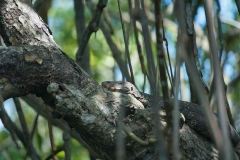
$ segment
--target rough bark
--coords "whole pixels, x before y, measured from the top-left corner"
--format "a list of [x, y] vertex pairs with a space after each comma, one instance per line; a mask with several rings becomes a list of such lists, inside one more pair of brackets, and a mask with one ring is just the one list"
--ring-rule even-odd
[[[30, 93], [35, 94], [43, 99], [45, 103], [49, 105], [54, 109], [53, 118], [63, 118], [69, 125], [75, 129], [90, 147], [104, 159], [115, 159], [115, 146], [117, 117], [120, 107], [129, 107], [134, 104], [136, 105], [135, 101], [130, 95], [109, 91], [101, 86], [72, 61], [68, 56], [59, 49], [53, 40], [48, 28], [37, 14], [27, 5], [21, 1], [13, 0], [0, 0], [0, 34], [4, 39], [8, 47], [0, 47], [0, 87], [3, 98], [6, 99], [13, 97], [26, 95]], [[183, 157], [190, 159], [218, 159], [218, 153], [211, 143], [207, 140], [199, 135], [185, 124], [180, 131], [180, 147]], [[131, 129], [131, 131], [143, 140], [148, 141], [149, 138], [154, 137], [155, 130], [152, 109], [150, 108], [143, 109], [139, 106], [135, 106], [135, 112], [129, 111], [125, 119], [124, 124]], [[126, 143], [126, 159], [155, 159], [157, 155], [158, 151], [155, 145], [143, 146], [133, 140], [123, 132]]]

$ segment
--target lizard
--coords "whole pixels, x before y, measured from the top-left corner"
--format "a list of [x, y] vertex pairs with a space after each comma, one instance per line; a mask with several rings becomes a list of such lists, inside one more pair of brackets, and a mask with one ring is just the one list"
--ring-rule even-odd
[[[179, 101], [179, 109], [180, 113], [184, 116], [184, 123], [185, 123], [194, 130], [201, 135], [208, 139], [212, 140], [212, 134], [209, 126], [205, 117], [205, 113], [204, 112], [203, 107], [200, 106], [189, 102]], [[150, 95], [139, 91], [137, 89], [133, 84], [129, 82], [119, 81], [104, 81], [103, 83], [102, 81], [102, 86], [113, 92], [120, 92], [120, 93], [132, 95], [143, 104], [145, 108], [151, 107], [153, 101]], [[236, 130], [229, 124], [228, 125], [230, 136], [231, 141], [234, 147], [237, 154], [240, 155], [240, 137]], [[158, 100], [159, 102], [160, 108], [164, 108], [163, 98], [159, 96]], [[173, 104], [173, 100], [171, 103]]]

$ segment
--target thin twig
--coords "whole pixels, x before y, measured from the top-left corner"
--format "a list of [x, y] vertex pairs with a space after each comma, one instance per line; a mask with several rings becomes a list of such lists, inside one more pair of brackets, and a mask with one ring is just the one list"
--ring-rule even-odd
[[[220, 51], [219, 59], [221, 63], [221, 61], [224, 47], [223, 39], [222, 35], [223, 35], [222, 31], [222, 27], [220, 17], [221, 6], [220, 5], [219, 0], [216, 0], [217, 6], [218, 6], [217, 13], [218, 30], [219, 34], [218, 32], [219, 42]], [[227, 98], [226, 93], [226, 88], [225, 91], [225, 95], [226, 109], [229, 121], [230, 124], [236, 129], [233, 118], [231, 112]], [[224, 86], [226, 86], [225, 82], [223, 80]]]
[[[185, 1], [185, 8], [184, 6], [185, 12], [185, 21], [184, 26], [186, 27], [185, 31], [186, 29], [188, 36], [188, 42], [187, 51], [189, 59], [194, 62], [194, 65], [192, 66], [187, 66], [186, 64], [187, 73], [189, 74], [190, 67], [191, 68], [197, 68], [195, 69], [196, 71], [195, 76], [199, 76], [200, 79], [205, 89], [206, 94], [208, 94], [209, 93], [208, 88], [205, 83], [202, 79], [202, 74], [199, 60], [197, 47], [196, 42], [196, 35], [194, 27], [192, 11], [192, 1], [186, 0]], [[189, 75], [189, 80], [191, 95], [191, 100], [193, 103], [200, 104], [200, 100], [198, 99], [197, 92], [194, 88], [193, 85], [193, 80], [192, 80]]]
[[26, 148], [28, 153], [31, 157], [33, 159], [40, 159], [40, 158], [36, 153], [32, 144], [31, 137], [28, 130], [27, 125], [22, 109], [20, 102], [18, 98], [13, 98], [16, 108], [19, 118], [19, 120], [21, 124], [24, 135], [24, 137], [27, 143], [25, 144], [27, 144], [27, 148]]
[[[125, 154], [125, 140], [122, 133], [124, 125], [123, 123], [125, 115], [125, 110], [126, 112], [125, 106], [121, 105], [121, 106], [118, 117], [117, 128], [116, 145], [116, 154], [117, 160], [122, 160], [126, 159]], [[120, 101], [122, 101], [123, 103], [122, 96]]]
[[69, 128], [66, 128], [66, 129], [63, 133], [64, 146], [65, 156], [65, 160], [70, 160], [71, 158], [71, 148], [70, 139]]
[[123, 35], [125, 47], [125, 52], [127, 56], [128, 62], [129, 67], [131, 76], [131, 82], [135, 85], [134, 75], [133, 74], [133, 70], [132, 68], [130, 56], [128, 46], [128, 41], [126, 36], [125, 29], [122, 17], [122, 13], [121, 8], [120, 1], [118, 0], [118, 7], [120, 16], [120, 20], [121, 22]]
[[14, 134], [16, 134], [12, 125], [11, 121], [4, 108], [3, 103], [3, 99], [1, 95], [0, 96], [0, 118], [4, 126], [9, 132], [12, 139], [18, 150], [19, 148], [19, 146], [17, 142], [16, 135]]
[[[113, 55], [113, 57], [117, 63], [123, 75], [126, 79], [127, 81], [131, 81], [129, 73], [127, 67], [121, 57], [122, 54], [121, 53], [117, 46], [113, 41], [111, 37], [111, 33], [110, 35], [103, 23], [100, 22], [99, 26], [102, 31], [105, 38], [110, 48]], [[89, 1], [86, 1], [88, 6], [92, 13], [94, 12], [93, 6], [94, 8], [94, 6], [91, 0], [87, 0]]]
[[145, 10], [144, 2], [143, 0], [141, 1], [141, 5], [142, 9], [141, 10], [139, 3], [140, 5], [140, 0], [136, 0], [135, 3], [135, 7], [136, 8], [132, 9], [132, 14], [131, 14], [133, 19], [136, 20], [137, 20], [141, 23], [142, 27], [143, 37], [145, 48], [147, 59], [147, 64], [149, 77], [149, 81], [151, 88], [152, 91], [157, 90], [154, 87], [155, 82], [154, 81], [155, 77], [154, 72], [155, 74], [155, 68], [153, 55], [153, 51], [152, 51], [150, 35], [149, 31], [147, 18]]
[[[95, 12], [89, 24], [84, 32], [83, 37], [82, 35], [82, 39], [79, 45], [78, 53], [83, 53], [87, 45], [91, 35], [92, 35], [92, 33], [97, 31], [99, 27], [100, 20], [103, 9], [106, 7], [108, 0], [99, 0], [98, 4], [97, 4]], [[81, 58], [80, 56], [79, 58]]]
[[146, 68], [145, 64], [144, 63], [144, 57], [143, 57], [141, 45], [139, 41], [138, 32], [136, 24], [136, 15], [132, 16], [133, 13], [131, 11], [131, 17], [133, 20], [133, 25], [135, 40], [137, 48], [139, 58], [142, 71], [143, 74], [145, 75], [144, 79], [147, 79], [145, 78], [147, 75], [147, 77], [150, 82], [149, 78]]
[[[219, 150], [223, 145], [222, 137], [220, 129], [216, 118], [212, 113], [209, 106], [210, 106], [209, 100], [206, 94], [205, 93], [204, 87], [199, 76], [195, 76], [196, 70], [197, 69], [193, 67], [189, 69], [189, 76], [192, 78], [193, 82], [193, 86], [197, 92], [197, 95], [205, 111], [207, 120], [206, 122], [209, 123], [210, 128], [213, 135], [213, 138], [216, 145]], [[175, 14], [177, 18], [179, 25], [179, 29], [181, 32], [179, 36], [179, 42], [181, 42], [180, 46], [182, 46], [183, 50], [182, 52], [181, 50], [181, 56], [184, 60], [186, 64], [187, 65], [191, 66], [194, 65], [193, 61], [190, 61], [188, 56], [186, 55], [187, 51], [186, 51], [188, 43], [188, 37], [185, 25], [186, 21], [185, 20], [185, 15], [183, 11], [185, 6], [183, 2], [179, 1], [175, 1], [175, 5], [174, 10], [175, 8]]]
[[152, 144], [155, 144], [157, 140], [153, 138], [151, 138], [147, 141], [145, 141], [141, 139], [132, 132], [130, 128], [126, 127], [127, 126], [123, 125], [123, 130], [126, 134], [127, 135], [133, 140], [143, 146], [148, 146]]
[[174, 84], [175, 88], [174, 94], [175, 92], [174, 103], [173, 121], [173, 155], [175, 160], [180, 160], [181, 158], [181, 154], [179, 148], [179, 123], [180, 118], [179, 115], [179, 102], [178, 98], [180, 85], [180, 68], [182, 61], [182, 59], [180, 55], [183, 50], [182, 47], [179, 37], [180, 39], [180, 36], [178, 36], [177, 47], [176, 62], [175, 73]]
[[[84, 2], [81, 0], [74, 0], [74, 4], [75, 18], [76, 25], [77, 37], [78, 43], [80, 47], [81, 41], [82, 40], [85, 30], [85, 26], [84, 7]], [[82, 53], [81, 50], [78, 50], [76, 54], [76, 63], [85, 71], [90, 75], [91, 75], [90, 64], [90, 59], [89, 48], [86, 44], [86, 47]]]
[[[147, 18], [145, 10], [144, 0], [136, 0], [135, 3], [135, 7], [133, 10], [133, 15], [136, 16], [132, 18], [134, 18], [140, 22], [142, 26], [143, 36], [145, 47], [146, 54], [147, 56], [149, 80], [150, 86], [154, 97], [153, 100], [153, 107], [152, 107], [155, 125], [157, 138], [156, 148], [158, 148], [158, 157], [165, 160], [166, 159], [168, 159], [168, 155], [162, 130], [159, 123], [160, 119], [159, 115], [157, 95], [158, 90], [157, 86], [157, 82], [155, 82], [156, 76], [155, 74], [154, 76], [155, 71], [155, 67], [153, 58], [153, 54], [151, 46], [150, 33], [149, 34], [148, 23]], [[140, 9], [140, 3], [141, 1], [141, 5], [142, 9]]]
[[220, 149], [219, 147], [219, 157], [221, 157], [224, 159], [230, 159], [231, 151], [230, 140], [228, 134], [229, 136], [228, 129], [226, 119], [225, 110], [225, 106], [223, 106], [227, 103], [225, 102], [224, 89], [223, 87], [224, 83], [223, 76], [221, 72], [217, 46], [215, 37], [214, 32], [215, 34], [213, 26], [214, 24], [212, 16], [212, 12], [213, 8], [212, 4], [213, 2], [208, 0], [204, 0], [204, 5], [206, 16], [207, 21], [208, 37], [210, 45], [211, 52], [213, 57], [214, 80], [214, 85], [215, 83], [217, 102], [220, 127], [224, 144]]
[[157, 49], [158, 63], [160, 75], [160, 81], [161, 83], [163, 96], [166, 113], [166, 115], [167, 127], [166, 127], [168, 135], [168, 151], [171, 153], [173, 153], [172, 148], [172, 123], [172, 114], [173, 108], [171, 104], [170, 106], [170, 98], [168, 90], [168, 85], [167, 81], [166, 68], [164, 64], [166, 62], [164, 52], [163, 46], [163, 42], [162, 27], [163, 29], [162, 22], [162, 18], [161, 1], [157, 0], [155, 0], [155, 17], [156, 33]]
[[[6, 126], [7, 123], [11, 126], [14, 133], [17, 137], [22, 143], [25, 148], [27, 148], [27, 143], [25, 139], [24, 135], [21, 131], [15, 124], [15, 123], [12, 122], [10, 118], [6, 112], [4, 108], [1, 108], [0, 117], [5, 128], [8, 129], [9, 132], [9, 128], [7, 124]], [[17, 145], [18, 147], [17, 141], [15, 145]]]
[[136, 15], [138, 12], [136, 19], [138, 18], [139, 19], [142, 26], [143, 35], [147, 58], [148, 70], [150, 82], [150, 85], [153, 92], [155, 92], [156, 88], [154, 87], [155, 81], [154, 83], [155, 75], [154, 77], [155, 69], [153, 54], [153, 51], [152, 51], [150, 35], [149, 31], [147, 18], [145, 8], [144, 0], [141, 0], [141, 3], [142, 9], [138, 8], [136, 8]]
[[167, 64], [166, 67], [166, 68], [168, 75], [171, 86], [172, 90], [171, 88], [172, 92], [172, 95], [175, 96], [173, 86], [174, 88], [173, 81], [173, 76], [172, 67], [170, 59], [169, 51], [168, 46], [168, 41], [165, 35], [165, 31], [163, 23], [163, 22], [162, 20], [163, 32], [163, 40], [165, 41], [165, 45], [167, 52], [168, 61], [170, 69], [170, 75], [172, 76], [169, 76], [169, 72], [167, 68]]
[[113, 41], [110, 34], [109, 33], [106, 29], [104, 25], [102, 24], [101, 23], [100, 27], [107, 42], [112, 52], [113, 57], [117, 63], [123, 75], [126, 79], [127, 81], [131, 81], [131, 80], [127, 67], [121, 57], [121, 53], [119, 49], [118, 49], [116, 45]]
[[108, 27], [109, 27], [111, 35], [112, 34], [114, 34], [114, 30], [112, 25], [111, 22], [107, 8], [103, 8], [105, 9], [103, 10], [105, 22], [106, 22]]
[[170, 83], [171, 87], [171, 91], [169, 92], [172, 92], [173, 98], [175, 95], [174, 94], [173, 85], [173, 81], [172, 80], [174, 79], [172, 79], [168, 69], [168, 67], [165, 59], [164, 64], [166, 71], [166, 73]]
[[[34, 133], [36, 128], [39, 115], [39, 113], [37, 113], [37, 115], [35, 119], [33, 124], [33, 128], [30, 134], [31, 138], [30, 136], [31, 140], [32, 141]], [[28, 156], [28, 152], [27, 152], [24, 158], [24, 160], [26, 160]]]
[[52, 129], [52, 125], [49, 114], [49, 110], [47, 105], [45, 105], [47, 118], [49, 131], [50, 142], [51, 146], [52, 156], [54, 160], [57, 160], [58, 159], [55, 153], [56, 147], [55, 146], [53, 134]]
[[[64, 150], [64, 145], [63, 145], [59, 147], [55, 150], [54, 149], [54, 153], [55, 155], [60, 152]], [[49, 160], [53, 158], [52, 152], [45, 160]]]
[[223, 51], [224, 46], [223, 39], [222, 34], [223, 36], [222, 29], [221, 21], [220, 17], [221, 7], [219, 1], [220, 0], [216, 0], [217, 8], [218, 6], [217, 11], [217, 16], [218, 30], [219, 44], [220, 50], [219, 48], [220, 52], [219, 50], [220, 54], [219, 55], [220, 62], [221, 62]]
[[240, 16], [240, 0], [235, 0], [236, 2], [236, 3], [238, 10]]
[[34, 121], [33, 126], [31, 133], [31, 141], [33, 138], [33, 136], [37, 125], [39, 114], [38, 112], [37, 114]]

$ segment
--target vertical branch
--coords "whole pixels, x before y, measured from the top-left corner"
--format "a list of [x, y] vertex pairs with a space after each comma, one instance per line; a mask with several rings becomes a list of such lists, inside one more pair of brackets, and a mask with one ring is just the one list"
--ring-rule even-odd
[[[103, 23], [99, 23], [101, 24], [99, 25], [108, 44], [113, 55], [113, 57], [117, 63], [123, 75], [126, 79], [127, 81], [131, 81], [129, 73], [127, 67], [121, 57], [121, 53], [118, 48], [116, 44], [113, 41], [110, 34], [107, 30]], [[87, 4], [90, 9], [92, 13], [94, 12], [93, 5], [92, 1], [90, 0], [88, 0], [87, 3]]]
[[40, 159], [40, 158], [36, 153], [32, 144], [31, 137], [28, 130], [27, 125], [22, 109], [20, 102], [18, 98], [13, 98], [16, 108], [19, 118], [22, 128], [24, 135], [24, 137], [26, 141], [27, 149], [29, 155], [30, 153], [31, 158], [34, 159]]
[[[136, 15], [133, 15], [133, 12], [131, 12], [131, 17], [133, 20], [133, 27], [135, 40], [137, 48], [139, 59], [141, 67], [142, 72], [145, 76], [144, 77], [144, 83], [146, 78], [147, 77], [149, 81], [150, 81], [146, 68], [146, 67], [144, 63], [144, 57], [143, 57], [141, 45], [139, 41], [138, 32], [136, 24]], [[135, 3], [135, 7], [137, 6], [139, 9], [139, 3]], [[131, 0], [128, 1], [131, 2]], [[137, 2], [136, 0], [135, 2]], [[135, 14], [137, 14], [136, 12]]]
[[166, 62], [165, 61], [166, 67], [166, 68], [169, 79], [171, 86], [172, 90], [171, 88], [172, 92], [173, 96], [175, 96], [174, 93], [173, 85], [174, 87], [173, 82], [173, 76], [172, 67], [171, 63], [170, 58], [168, 47], [168, 42], [165, 36], [165, 32], [163, 24], [163, 20], [162, 22], [163, 36], [163, 40], [165, 41], [165, 45], [167, 52], [167, 56], [170, 69], [170, 75], [169, 73]]
[[137, 8], [138, 14], [140, 14], [139, 17], [138, 17], [142, 26], [143, 35], [144, 39], [144, 43], [145, 45], [147, 58], [148, 66], [148, 71], [150, 79], [150, 85], [153, 92], [157, 91], [156, 90], [155, 86], [154, 88], [155, 82], [154, 83], [155, 77], [155, 67], [154, 63], [153, 52], [151, 46], [151, 42], [149, 30], [148, 25], [147, 18], [145, 10], [145, 7], [144, 0], [141, 0], [142, 11], [140, 8]]
[[[84, 32], [82, 37], [78, 31], [78, 38], [81, 38], [81, 41], [79, 43], [79, 48], [77, 52], [76, 58], [79, 63], [85, 61], [86, 61], [86, 56], [88, 56], [86, 52], [86, 54], [84, 53], [89, 40], [92, 33], [97, 31], [99, 26], [100, 22], [101, 15], [103, 10], [106, 6], [108, 2], [108, 0], [99, 0], [98, 4], [97, 4], [95, 12], [89, 24]], [[79, 20], [80, 16], [80, 13], [77, 13], [76, 16], [77, 19], [75, 20]], [[78, 23], [77, 22], [77, 27], [80, 27]], [[86, 69], [89, 69], [87, 68], [89, 67], [85, 66]], [[75, 2], [75, 7], [77, 7], [76, 4]], [[80, 3], [77, 4], [80, 5]], [[75, 9], [76, 11], [76, 8]]]
[[20, 141], [21, 141], [25, 148], [27, 148], [27, 143], [25, 138], [23, 134], [17, 126], [12, 122], [10, 118], [6, 112], [4, 107], [2, 106], [4, 105], [0, 105], [0, 109], [1, 109], [0, 113], [0, 117], [2, 122], [4, 126], [10, 133], [12, 137], [12, 139], [14, 135], [14, 139], [13, 140], [17, 148], [19, 149], [19, 144], [18, 146], [17, 139], [15, 138], [15, 134]]
[[[12, 140], [18, 149], [19, 149], [19, 144], [18, 146], [17, 140], [13, 126], [9, 117], [7, 114], [3, 105], [3, 99], [1, 95], [0, 96], [0, 118], [4, 126], [9, 132], [12, 139]], [[24, 142], [23, 140], [23, 143], [24, 144], [27, 144], [25, 143]]]
[[[212, 113], [209, 106], [209, 100], [205, 93], [205, 91], [203, 85], [199, 76], [195, 76], [195, 74], [196, 72], [194, 67], [192, 67], [189, 71], [189, 75], [193, 80], [193, 87], [194, 85], [196, 92], [197, 90], [197, 95], [204, 109], [206, 115], [207, 121], [209, 124], [213, 139], [219, 151], [222, 148], [223, 144], [222, 135], [216, 118]], [[189, 58], [186, 53], [187, 53], [188, 38], [186, 29], [185, 24], [185, 16], [182, 11], [184, 10], [184, 3], [180, 1], [175, 1], [175, 2], [174, 6], [175, 14], [179, 23], [179, 38], [178, 38], [180, 46], [182, 46], [183, 50], [184, 51], [181, 51], [182, 56], [180, 57], [183, 57], [186, 64], [190, 66], [195, 65]]]
[[33, 138], [33, 136], [37, 125], [39, 114], [38, 112], [37, 114], [34, 121], [33, 126], [31, 133], [31, 141]]
[[236, 2], [236, 3], [238, 10], [238, 11], [240, 15], [240, 0], [235, 0]]
[[[219, 43], [220, 51], [219, 60], [220, 58], [220, 62], [221, 64], [221, 60], [223, 52], [224, 46], [223, 39], [222, 35], [223, 35], [222, 31], [222, 27], [220, 17], [221, 6], [220, 5], [219, 0], [216, 0], [217, 6], [218, 6], [217, 13], [218, 30]], [[225, 93], [224, 91], [225, 95], [226, 109], [227, 113], [229, 122], [235, 129], [235, 127], [233, 119], [229, 105], [226, 94], [226, 87], [225, 89]], [[225, 82], [224, 81], [223, 79], [224, 86], [226, 86]]]
[[50, 119], [48, 106], [46, 105], [45, 105], [47, 118], [49, 131], [50, 142], [51, 146], [52, 156], [53, 159], [56, 160], [58, 159], [56, 155], [55, 154], [56, 147], [54, 141], [54, 139], [52, 129], [52, 123]]
[[178, 40], [177, 48], [176, 61], [176, 65], [175, 76], [174, 81], [175, 91], [172, 91], [175, 93], [174, 102], [173, 122], [173, 155], [175, 160], [177, 160], [181, 159], [181, 155], [179, 149], [179, 119], [180, 121], [179, 112], [179, 103], [178, 99], [180, 80], [180, 68], [182, 61], [180, 55], [181, 51], [183, 51], [182, 47], [179, 42], [181, 42]]
[[207, 22], [208, 33], [208, 37], [212, 54], [213, 59], [214, 79], [214, 84], [216, 89], [216, 93], [218, 110], [219, 119], [221, 132], [222, 133], [224, 145], [220, 148], [219, 147], [219, 152], [220, 156], [218, 157], [223, 157], [223, 159], [230, 159], [231, 149], [228, 130], [227, 125], [225, 113], [225, 107], [224, 105], [226, 104], [224, 94], [223, 80], [223, 76], [220, 69], [220, 64], [218, 55], [218, 51], [214, 33], [212, 13], [213, 9], [213, 1], [204, 1], [204, 5]]
[[[75, 18], [76, 26], [77, 36], [79, 47], [82, 39], [85, 29], [85, 24], [84, 9], [84, 5], [82, 0], [74, 0], [74, 4]], [[85, 71], [89, 74], [90, 74], [90, 60], [89, 49], [87, 45], [83, 52], [82, 53], [79, 49], [77, 52], [76, 57], [76, 61], [79, 66]]]
[[[192, 68], [194, 68], [195, 72], [195, 76], [198, 76], [200, 79], [205, 89], [205, 91], [206, 95], [209, 91], [208, 92], [208, 88], [202, 79], [202, 75], [199, 61], [197, 48], [196, 43], [196, 37], [194, 27], [192, 11], [192, 7], [191, 0], [185, 0], [185, 4], [186, 22], [186, 29], [188, 36], [188, 47], [187, 49], [189, 58], [194, 64], [191, 66], [186, 65], [187, 72], [188, 74], [189, 76], [189, 71]], [[190, 76], [189, 77], [189, 81], [191, 93], [191, 99], [193, 103], [200, 104], [200, 102], [197, 96], [197, 92], [194, 87], [193, 85], [193, 81]]]
[[122, 13], [120, 3], [120, 1], [118, 0], [118, 5], [120, 17], [120, 20], [121, 22], [123, 35], [125, 47], [125, 52], [127, 56], [129, 66], [131, 77], [131, 81], [134, 85], [135, 83], [134, 78], [133, 71], [131, 63], [131, 62], [128, 46], [128, 41], [126, 37], [125, 29], [122, 17]]
[[222, 31], [222, 27], [220, 17], [221, 8], [219, 0], [216, 0], [217, 8], [218, 6], [217, 11], [217, 17], [218, 31], [219, 46], [220, 47], [219, 52], [220, 53], [219, 55], [220, 63], [221, 61], [223, 52], [224, 44], [222, 35], [223, 35]]
[[171, 104], [170, 106], [170, 99], [168, 91], [168, 86], [166, 72], [165, 63], [165, 59], [163, 47], [163, 42], [162, 27], [163, 29], [162, 22], [162, 18], [161, 1], [157, 0], [155, 0], [155, 20], [156, 30], [157, 48], [157, 52], [159, 64], [159, 70], [160, 74], [163, 97], [166, 113], [167, 128], [168, 146], [168, 150], [170, 153], [174, 153], [172, 151], [172, 111], [173, 109]]
[[65, 156], [65, 160], [70, 160], [71, 158], [71, 148], [70, 139], [69, 128], [66, 128], [63, 133], [64, 146]]
[[109, 14], [107, 9], [106, 7], [103, 11], [104, 15], [105, 22], [106, 22], [108, 27], [109, 27], [111, 35], [112, 34], [114, 34], [114, 30], [112, 25], [111, 22]]
[[[124, 125], [123, 123], [125, 115], [125, 106], [121, 105], [121, 106], [118, 117], [117, 129], [116, 144], [116, 154], [117, 160], [124, 160], [126, 158], [125, 155], [125, 140], [122, 133]], [[123, 101], [122, 99], [121, 97], [121, 101]]]

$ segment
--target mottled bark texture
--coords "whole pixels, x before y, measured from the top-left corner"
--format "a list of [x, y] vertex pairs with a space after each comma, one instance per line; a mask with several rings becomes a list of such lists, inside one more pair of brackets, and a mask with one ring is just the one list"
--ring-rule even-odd
[[[58, 48], [51, 36], [51, 32], [34, 10], [22, 1], [12, 0], [0, 0], [0, 35], [3, 37], [7, 47], [0, 47], [0, 85], [1, 93], [4, 99], [25, 95], [31, 93], [35, 94], [43, 99], [45, 103], [50, 105], [54, 109], [53, 116], [56, 118], [62, 118], [77, 131], [86, 142], [104, 159], [115, 159], [115, 147], [117, 115], [121, 106], [127, 107], [131, 107], [136, 104], [134, 99], [129, 95], [116, 92], [111, 92], [105, 89], [92, 79], [80, 68], [64, 53]], [[180, 131], [180, 148], [183, 156], [189, 159], [218, 159], [217, 151], [212, 147], [211, 143], [196, 133], [185, 124]], [[154, 136], [155, 130], [153, 117], [151, 108], [141, 109], [141, 106], [134, 106], [135, 111], [129, 110], [124, 123], [134, 133], [140, 138], [145, 141]], [[146, 146], [142, 146], [124, 134], [126, 139], [126, 159], [155, 159], [158, 152], [154, 145]]]

